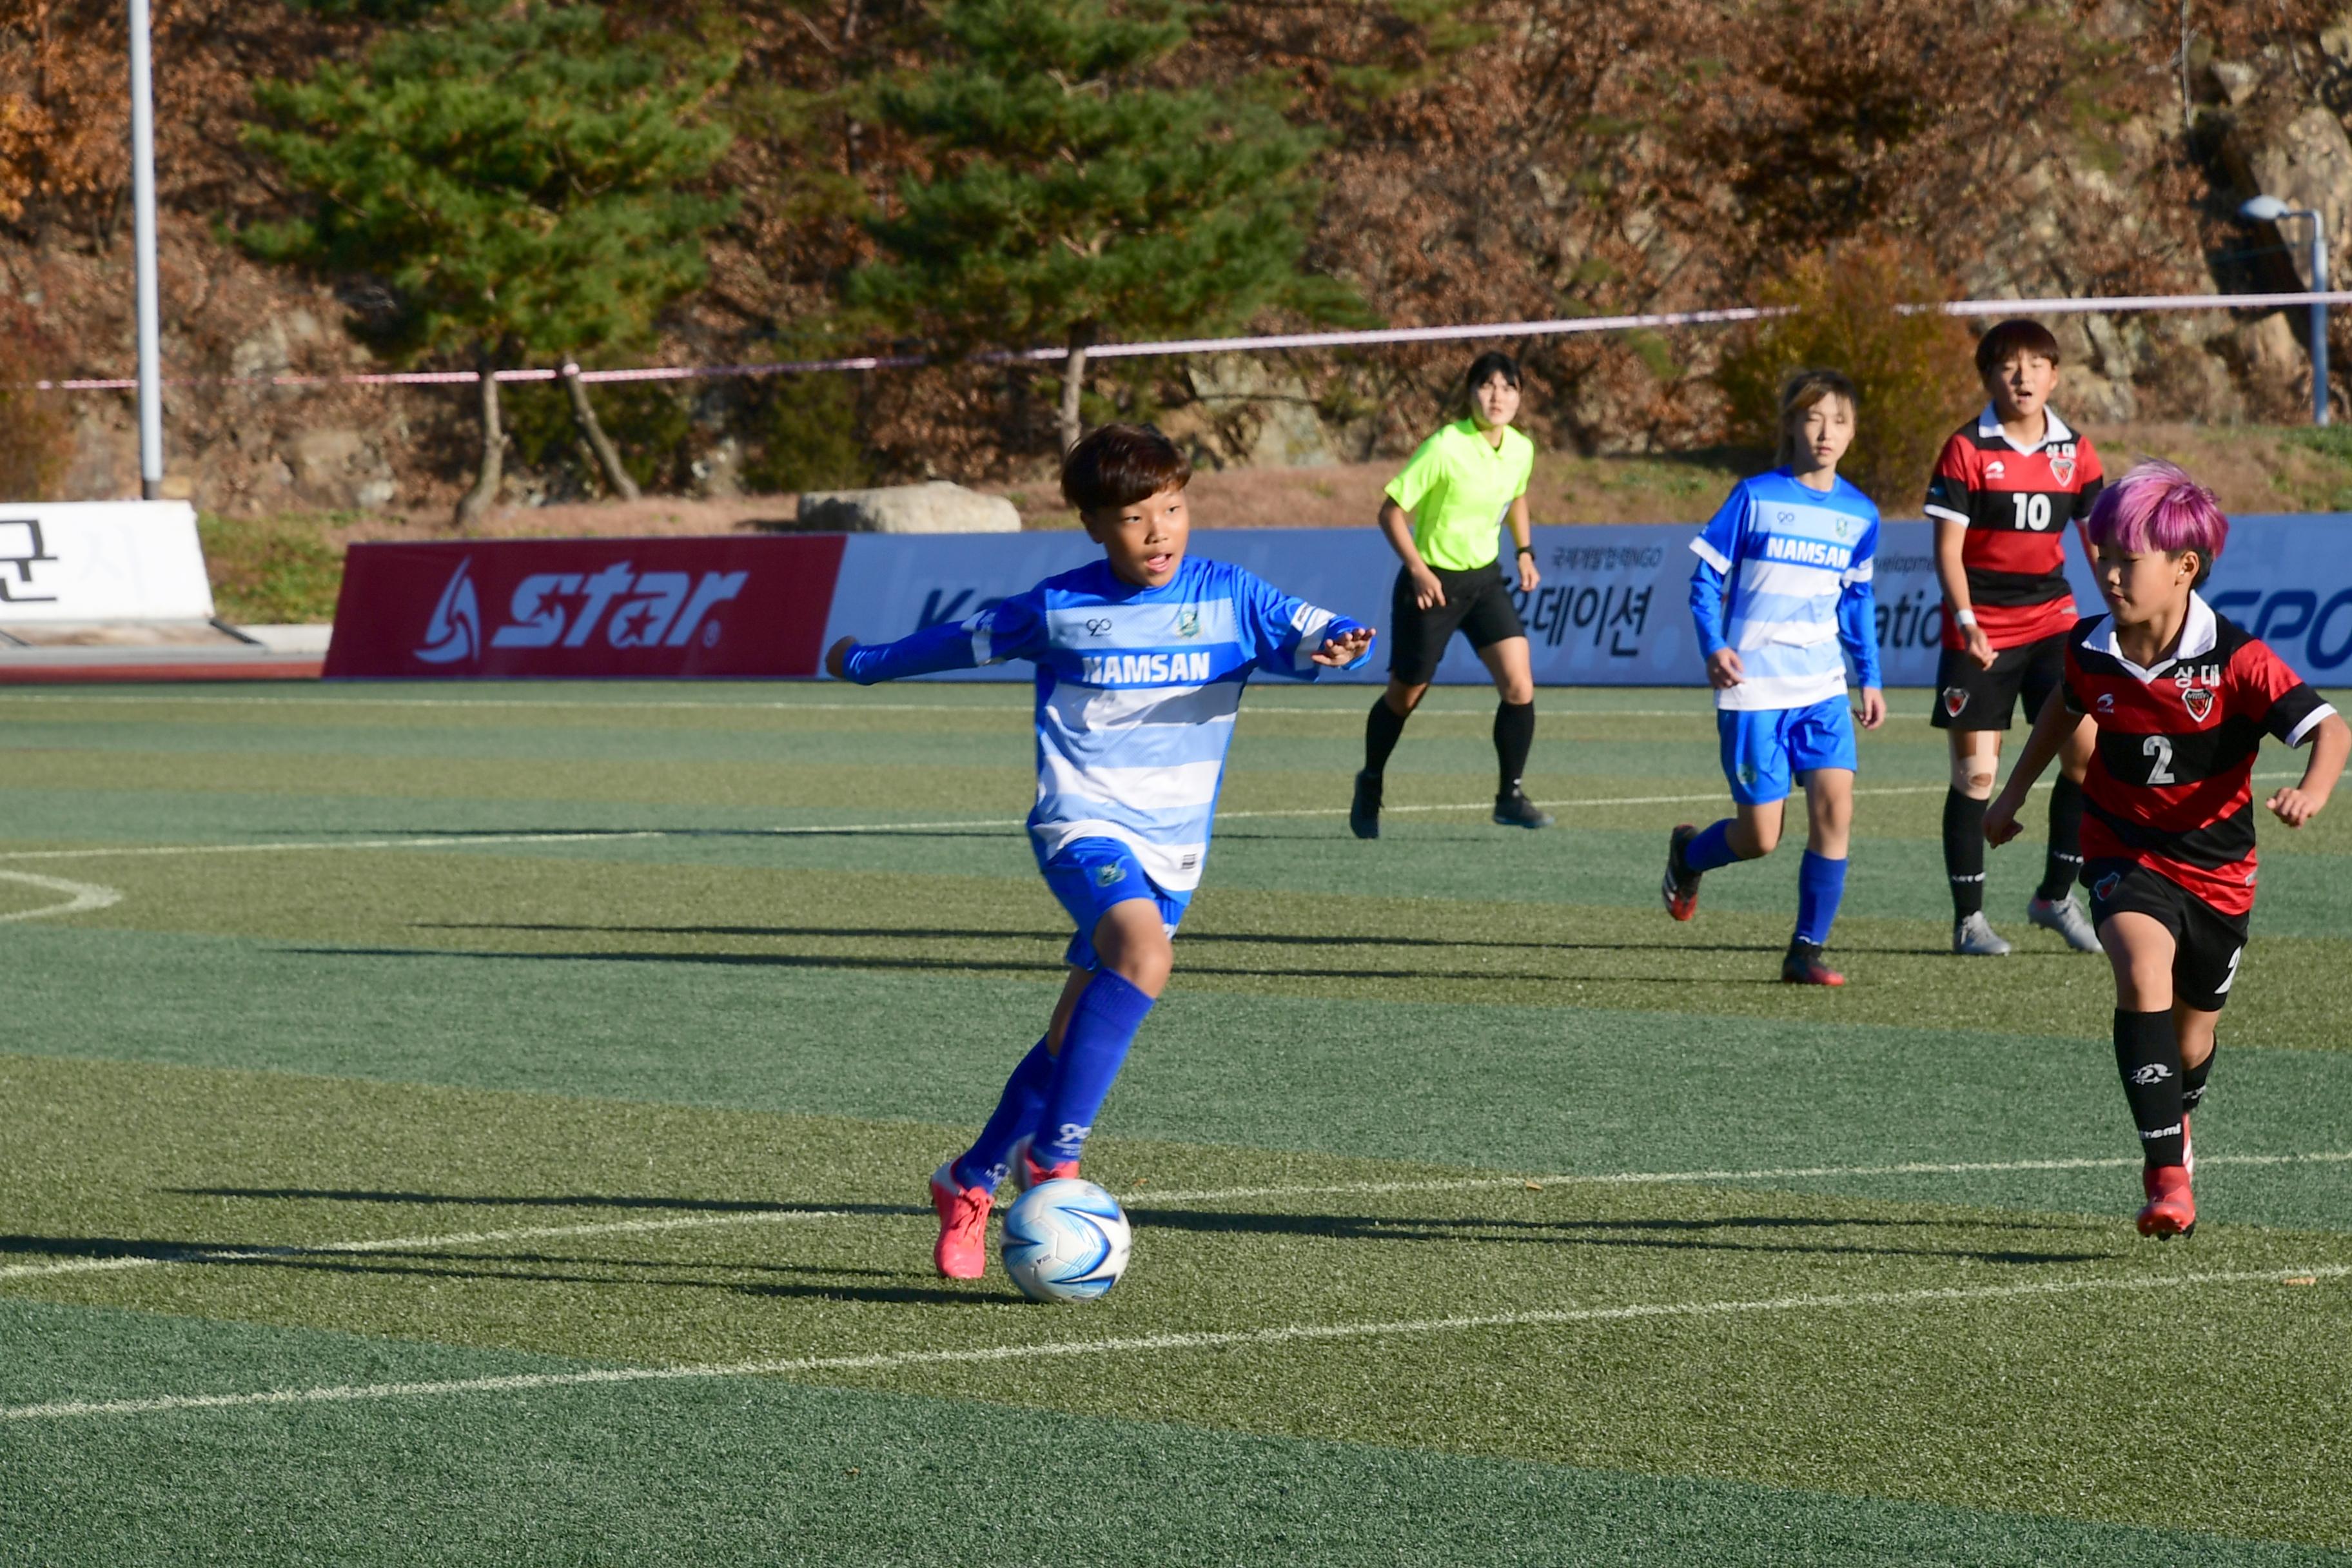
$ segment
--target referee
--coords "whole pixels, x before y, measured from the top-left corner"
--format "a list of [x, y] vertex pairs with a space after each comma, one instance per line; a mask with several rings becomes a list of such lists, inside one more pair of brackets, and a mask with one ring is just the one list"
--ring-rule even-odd
[[1501, 699], [1492, 728], [1500, 777], [1493, 818], [1497, 825], [1536, 829], [1554, 821], [1527, 798], [1521, 784], [1536, 727], [1529, 649], [1522, 621], [1497, 563], [1500, 526], [1507, 521], [1516, 542], [1517, 586], [1528, 594], [1538, 584], [1525, 496], [1535, 455], [1530, 440], [1511, 426], [1521, 402], [1521, 370], [1512, 356], [1497, 352], [1478, 356], [1465, 377], [1471, 415], [1432, 434], [1388, 486], [1378, 523], [1402, 563], [1392, 594], [1390, 681], [1367, 719], [1365, 767], [1357, 774], [1349, 826], [1359, 838], [1378, 837], [1385, 765], [1457, 629], [1489, 668]]

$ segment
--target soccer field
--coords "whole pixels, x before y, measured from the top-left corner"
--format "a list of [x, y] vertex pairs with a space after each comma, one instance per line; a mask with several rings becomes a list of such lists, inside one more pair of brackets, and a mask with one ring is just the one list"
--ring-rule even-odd
[[[1387, 836], [1359, 844], [1344, 824], [1369, 692], [1259, 684], [1244, 705], [1209, 874], [1177, 943], [1178, 973], [1108, 1102], [1087, 1165], [1136, 1221], [1135, 1263], [1107, 1300], [1055, 1309], [931, 1273], [925, 1175], [966, 1142], [1057, 994], [1066, 921], [1039, 883], [1019, 823], [1034, 784], [1025, 687], [521, 686], [0, 691], [0, 1563], [2316, 1563], [2352, 1552], [2352, 801], [2295, 835], [2263, 818], [2264, 889], [2198, 1135], [2200, 1226], [2186, 1243], [2140, 1242], [2135, 1138], [2114, 1074], [2106, 964], [2024, 924], [2042, 829], [1993, 856], [1988, 909], [2020, 950], [2005, 962], [1953, 960], [1937, 837], [1945, 761], [1917, 691], [1865, 737], [1838, 992], [1780, 986], [1798, 850], [1709, 876], [1696, 921], [1671, 923], [1656, 898], [1666, 830], [1725, 808], [1705, 692], [1547, 690], [1529, 791], [1561, 818], [1542, 835], [1491, 827], [1490, 692], [1435, 691], [1390, 767]], [[2291, 777], [2302, 756], [2266, 746], [2257, 780]]]

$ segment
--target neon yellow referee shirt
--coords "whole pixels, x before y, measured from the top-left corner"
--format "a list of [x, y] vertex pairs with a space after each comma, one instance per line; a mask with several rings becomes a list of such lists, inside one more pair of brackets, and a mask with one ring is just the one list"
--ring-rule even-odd
[[1469, 571], [1492, 565], [1498, 559], [1500, 531], [1512, 503], [1527, 491], [1535, 452], [1531, 441], [1517, 428], [1506, 426], [1500, 447], [1491, 446], [1474, 419], [1466, 418], [1443, 426], [1423, 442], [1402, 470], [1386, 486], [1386, 494], [1412, 517], [1414, 543], [1427, 565], [1449, 571]]

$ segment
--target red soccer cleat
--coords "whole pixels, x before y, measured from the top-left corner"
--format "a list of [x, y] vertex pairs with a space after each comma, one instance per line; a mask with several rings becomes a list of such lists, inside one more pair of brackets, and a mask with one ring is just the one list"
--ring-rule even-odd
[[1828, 967], [1823, 961], [1823, 949], [1818, 944], [1794, 940], [1784, 960], [1781, 980], [1785, 984], [1818, 985], [1834, 987], [1843, 986], [1846, 982], [1843, 973]]
[[2137, 1224], [2140, 1235], [2163, 1239], [2189, 1236], [2195, 1227], [2196, 1215], [2189, 1171], [2180, 1164], [2147, 1168], [2143, 1174], [2144, 1190], [2149, 1200], [2137, 1215]]
[[1666, 911], [1677, 921], [1687, 921], [1694, 918], [1696, 909], [1701, 874], [1689, 869], [1684, 853], [1689, 842], [1697, 836], [1699, 829], [1694, 825], [1685, 824], [1676, 826], [1670, 835], [1666, 869], [1661, 891]]
[[1079, 1162], [1073, 1160], [1048, 1166], [1039, 1163], [1033, 1156], [1034, 1139], [1028, 1135], [1024, 1135], [1014, 1143], [1012, 1177], [1016, 1192], [1024, 1192], [1048, 1180], [1078, 1178], [1080, 1173]]
[[953, 1279], [979, 1279], [985, 1273], [987, 1221], [992, 1205], [992, 1194], [981, 1187], [962, 1188], [956, 1184], [952, 1160], [934, 1173], [929, 1182], [931, 1198], [942, 1228], [934, 1252], [936, 1268], [943, 1277]]

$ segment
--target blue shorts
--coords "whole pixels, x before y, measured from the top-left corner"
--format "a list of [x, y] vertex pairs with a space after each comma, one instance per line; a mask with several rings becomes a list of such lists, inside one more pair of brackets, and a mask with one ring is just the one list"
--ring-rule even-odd
[[1040, 866], [1049, 889], [1076, 922], [1077, 928], [1065, 954], [1066, 963], [1091, 971], [1101, 965], [1091, 937], [1102, 916], [1116, 904], [1142, 898], [1156, 901], [1166, 932], [1172, 938], [1192, 894], [1171, 892], [1152, 882], [1128, 845], [1114, 839], [1094, 837], [1073, 840]]
[[1857, 769], [1856, 742], [1849, 700], [1843, 694], [1803, 708], [1717, 711], [1721, 763], [1735, 802], [1749, 805], [1781, 801], [1790, 794], [1793, 781], [1819, 768]]

